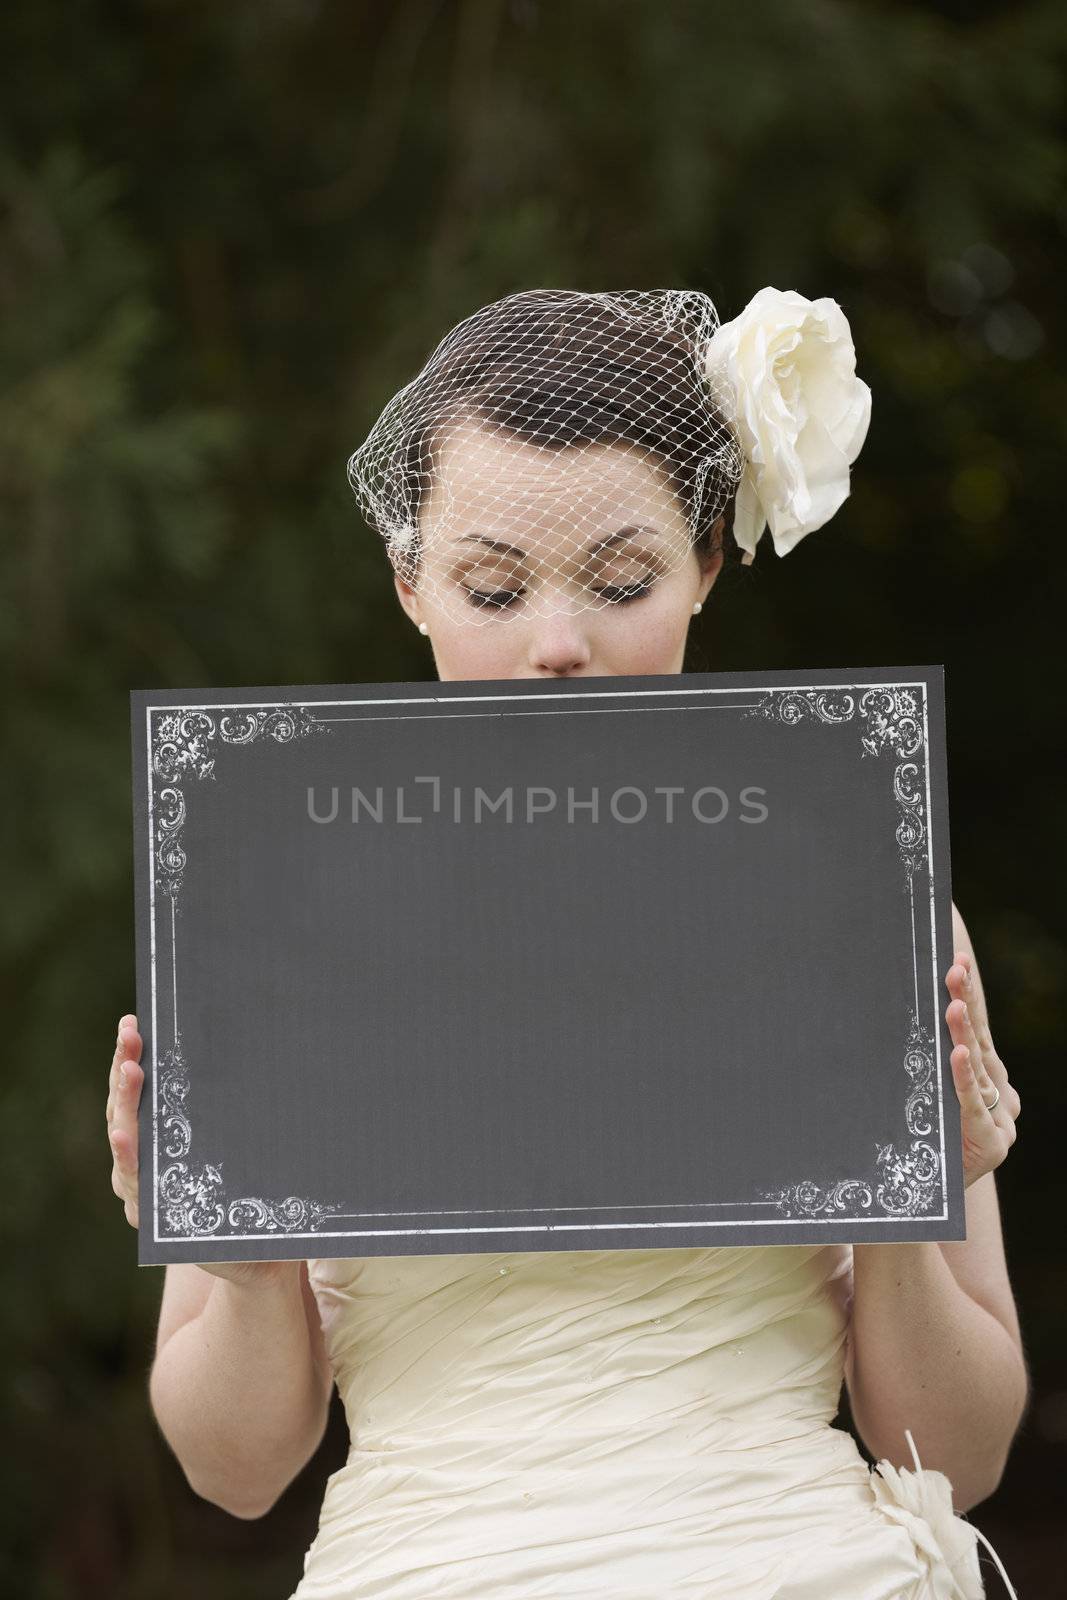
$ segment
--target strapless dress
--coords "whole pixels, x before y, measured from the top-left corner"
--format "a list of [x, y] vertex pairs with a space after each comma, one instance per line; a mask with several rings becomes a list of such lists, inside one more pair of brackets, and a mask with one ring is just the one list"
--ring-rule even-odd
[[852, 1287], [850, 1245], [786, 1246], [317, 1258], [308, 1268], [351, 1438], [346, 1462], [328, 1478], [319, 1524], [292, 1600], [654, 1600], [980, 1600], [984, 1593], [975, 1526], [953, 1510], [948, 1477], [920, 1464], [907, 1423], [921, 1430], [921, 1417], [901, 1418], [916, 1467], [868, 1466], [850, 1433], [832, 1426], [841, 1393]]

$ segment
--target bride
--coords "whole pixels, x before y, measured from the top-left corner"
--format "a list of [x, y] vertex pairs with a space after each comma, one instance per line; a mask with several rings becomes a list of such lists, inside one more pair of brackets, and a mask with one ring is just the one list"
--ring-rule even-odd
[[[984, 1594], [977, 1541], [992, 1546], [963, 1514], [995, 1491], [1029, 1397], [1028, 1371], [1003, 1248], [994, 1173], [1014, 1143], [1021, 1102], [994, 1047], [971, 939], [953, 905], [955, 962], [943, 976], [963, 1139], [966, 1241], [437, 1255], [167, 1266], [149, 1388], [154, 1416], [195, 1492], [241, 1518], [262, 1517], [318, 1448], [336, 1383], [352, 1434], [348, 1460], [330, 1479], [295, 1600], [681, 1596], [720, 1600], [975, 1600]], [[450, 332], [349, 461], [349, 479], [371, 526], [383, 538], [402, 611], [428, 637], [441, 681], [680, 673], [689, 625], [727, 565], [749, 565], [766, 527], [781, 557], [839, 509], [870, 420], [870, 391], [858, 378], [848, 324], [835, 301], [764, 288], [726, 325], [701, 293], [526, 291], [485, 307]], [[136, 1016], [120, 1020], [106, 1107], [115, 1192], [137, 1227], [137, 1108], [144, 1077]], [[849, 1434], [832, 1426], [843, 1381], [873, 1471]]]

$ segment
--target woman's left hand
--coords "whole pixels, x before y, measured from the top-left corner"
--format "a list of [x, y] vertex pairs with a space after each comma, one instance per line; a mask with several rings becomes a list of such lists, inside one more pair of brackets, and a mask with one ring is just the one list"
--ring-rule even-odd
[[[973, 953], [957, 944], [955, 959], [944, 980], [952, 998], [945, 1013], [954, 1045], [950, 1060], [961, 1111], [964, 1188], [1002, 1164], [1016, 1137], [1016, 1123], [1022, 1104], [993, 1045], [984, 1000], [974, 966]], [[988, 1109], [999, 1088], [1001, 1098], [992, 1110]]]

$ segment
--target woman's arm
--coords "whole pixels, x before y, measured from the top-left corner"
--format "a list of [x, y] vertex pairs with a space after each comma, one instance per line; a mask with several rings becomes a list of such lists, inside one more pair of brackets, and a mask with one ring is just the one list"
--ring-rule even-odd
[[203, 1308], [188, 1318], [179, 1315], [173, 1302], [161, 1314], [161, 1335], [150, 1377], [150, 1399], [158, 1424], [195, 1493], [237, 1516], [250, 1519], [266, 1513], [319, 1446], [326, 1426], [332, 1378], [304, 1262], [276, 1277], [248, 1284], [209, 1276], [195, 1266], [186, 1269], [204, 1282], [197, 1286]]
[[956, 1511], [964, 1511], [995, 1492], [1029, 1397], [1028, 1371], [1020, 1345], [997, 1317], [968, 1295], [954, 1277], [938, 1241], [855, 1245], [853, 1303], [845, 1372], [853, 1420], [866, 1447], [875, 1459], [887, 1458], [895, 1466], [913, 1466], [903, 1429], [911, 1429], [924, 1467], [939, 1469], [952, 1481]]
[[[952, 1482], [957, 1510], [965, 1510], [987, 1497], [998, 1487], [1010, 1448], [1029, 1401], [1029, 1375], [1005, 1257], [994, 1171], [972, 1176], [965, 1191], [966, 1241], [855, 1245], [852, 1313], [845, 1371], [854, 1422], [870, 1454], [898, 1466], [912, 1465], [903, 1430], [910, 1427], [924, 1465], [943, 1470]], [[994, 1084], [1001, 1090], [1005, 1126], [1019, 1114], [1019, 1098], [992, 1046], [983, 994], [972, 945], [961, 917], [953, 905], [954, 942], [958, 960], [946, 982], [954, 998], [950, 1005], [952, 1031], [958, 1045], [962, 1037], [958, 1000], [966, 1000], [973, 1028], [971, 1054], [984, 1101], [991, 1099]], [[998, 1164], [1015, 1136], [989, 1124], [983, 1165]], [[965, 988], [959, 982], [961, 953], [971, 968]], [[972, 1163], [984, 1130], [981, 1126], [967, 1156]], [[968, 1112], [964, 1105], [965, 1139], [968, 1143]]]

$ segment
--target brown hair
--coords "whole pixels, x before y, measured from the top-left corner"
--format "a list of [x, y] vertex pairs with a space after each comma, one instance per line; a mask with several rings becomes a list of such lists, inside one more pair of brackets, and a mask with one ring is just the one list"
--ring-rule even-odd
[[[684, 505], [698, 555], [705, 560], [721, 548], [729, 564], [740, 564], [740, 552], [732, 536], [735, 492], [741, 468], [740, 446], [702, 376], [701, 351], [679, 323], [707, 320], [709, 303], [704, 295], [654, 291], [601, 295], [571, 291], [532, 290], [510, 296], [461, 323], [442, 342], [421, 375], [397, 396], [399, 441], [390, 488], [393, 505], [403, 504], [406, 526], [417, 531], [420, 508], [429, 494], [441, 441], [452, 426], [465, 421], [481, 422], [552, 451], [614, 441], [644, 449]], [[418, 560], [418, 538], [391, 557], [412, 583]], [[671, 321], [650, 312], [646, 302], [664, 304], [673, 293], [681, 306]], [[372, 505], [364, 507], [377, 531], [389, 535]], [[724, 526], [716, 539], [715, 524], [722, 515]]]

